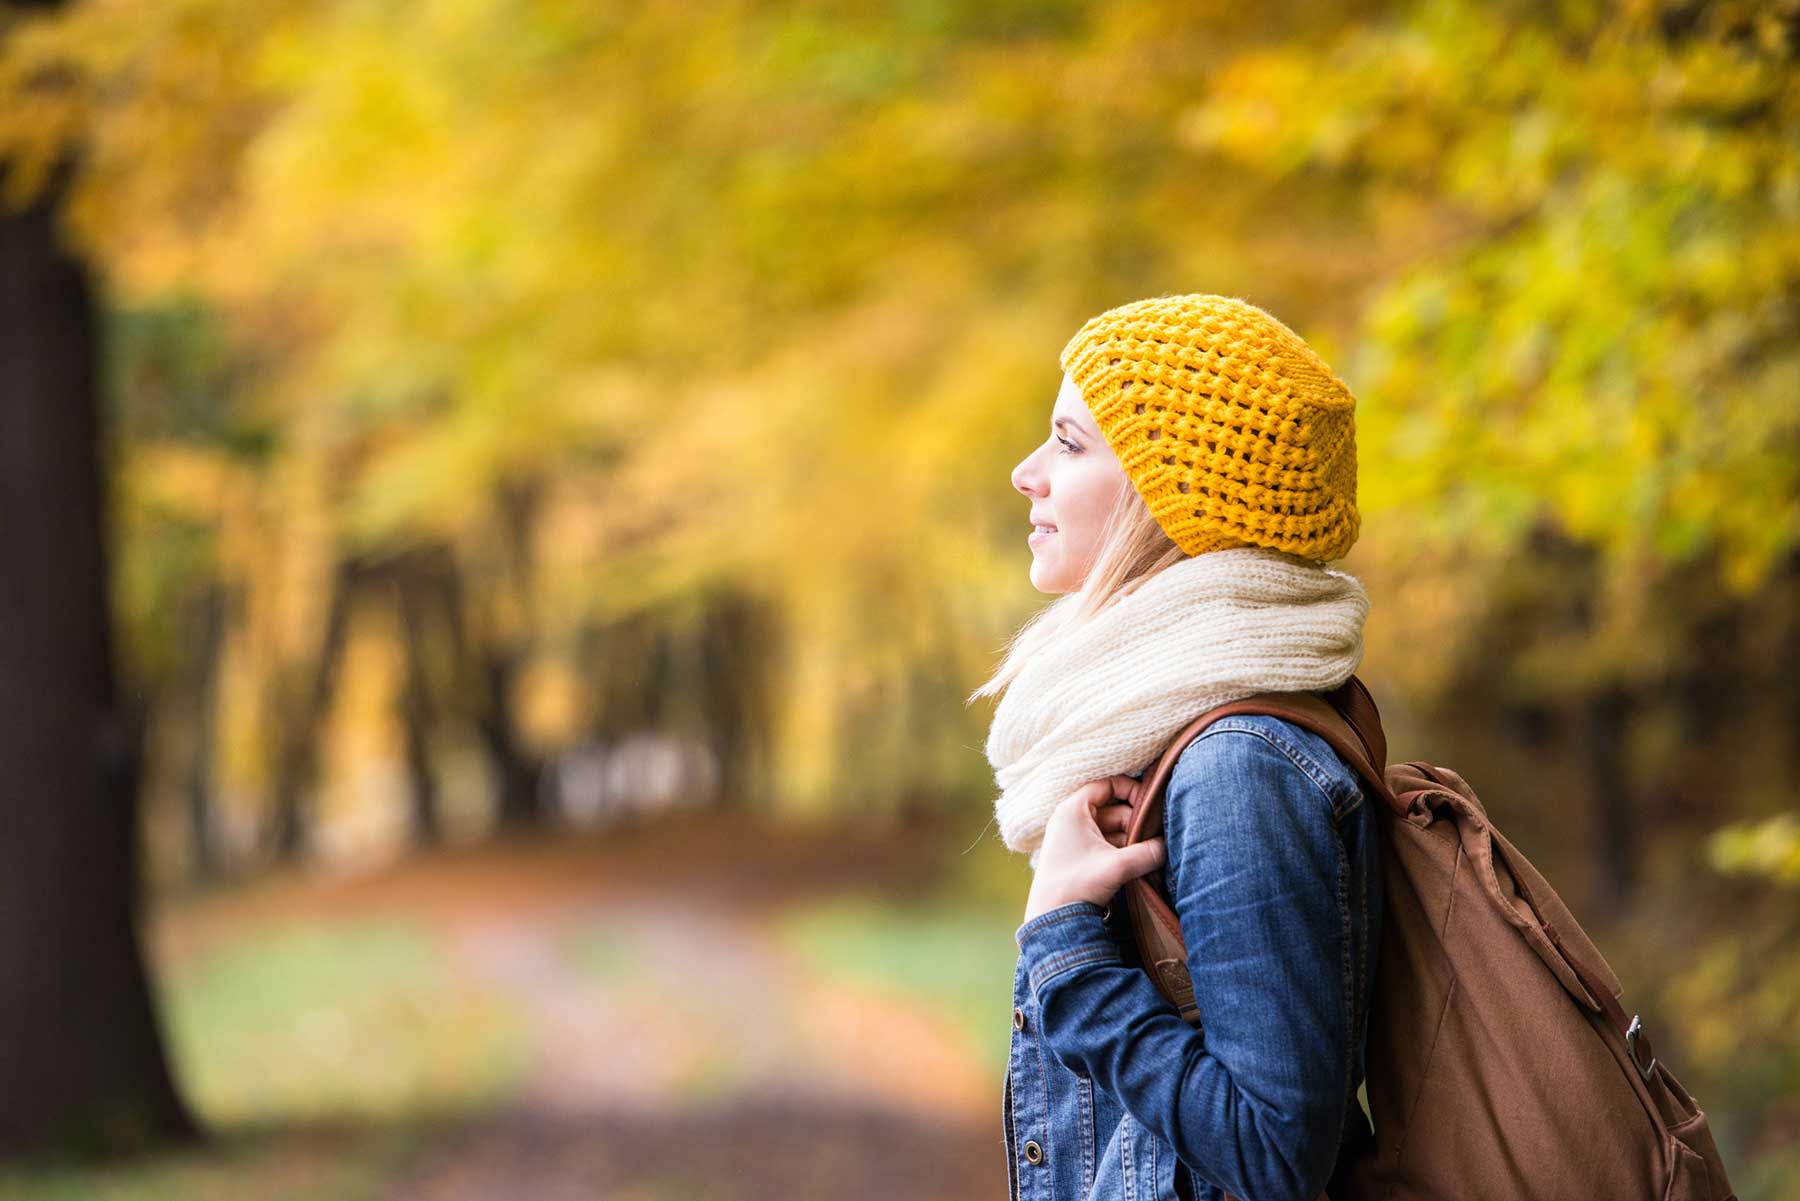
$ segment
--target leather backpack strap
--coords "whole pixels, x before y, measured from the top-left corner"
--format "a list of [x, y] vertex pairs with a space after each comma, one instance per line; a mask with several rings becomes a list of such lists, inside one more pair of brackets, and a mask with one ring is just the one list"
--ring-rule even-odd
[[1327, 693], [1265, 693], [1231, 702], [1208, 715], [1210, 720], [1238, 713], [1275, 715], [1308, 729], [1325, 739], [1374, 791], [1395, 806], [1399, 803], [1385, 779], [1386, 741], [1372, 698], [1360, 681], [1354, 677]]
[[1134, 810], [1127, 832], [1127, 843], [1154, 837], [1162, 829], [1161, 815], [1166, 782], [1183, 750], [1214, 720], [1217, 713], [1215, 709], [1194, 720], [1173, 738], [1157, 761], [1140, 779], [1128, 798]]
[[1380, 785], [1384, 788], [1388, 748], [1378, 709], [1370, 692], [1357, 676], [1353, 675], [1337, 688], [1321, 694], [1348, 725], [1363, 749], [1367, 761], [1379, 778]]
[[1178, 733], [1132, 792], [1133, 815], [1126, 834], [1128, 843], [1155, 836], [1162, 828], [1162, 804], [1167, 780], [1182, 752], [1215, 720], [1237, 714], [1260, 714], [1280, 717], [1310, 730], [1325, 739], [1366, 784], [1398, 811], [1405, 811], [1384, 778], [1387, 749], [1385, 736], [1373, 698], [1359, 679], [1353, 675], [1341, 685], [1325, 693], [1291, 692], [1265, 692], [1231, 701], [1200, 716]]

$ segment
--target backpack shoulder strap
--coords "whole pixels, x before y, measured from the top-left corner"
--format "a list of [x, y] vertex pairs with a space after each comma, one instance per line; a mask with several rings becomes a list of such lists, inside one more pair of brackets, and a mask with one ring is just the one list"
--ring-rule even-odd
[[1325, 739], [1353, 770], [1381, 797], [1393, 799], [1385, 777], [1387, 742], [1374, 701], [1361, 681], [1353, 676], [1343, 684], [1325, 693], [1299, 692], [1265, 693], [1228, 703], [1206, 715], [1209, 721], [1234, 714], [1257, 713], [1280, 717], [1308, 729]]
[[1387, 746], [1378, 711], [1368, 690], [1355, 675], [1328, 692], [1265, 692], [1231, 701], [1200, 716], [1175, 736], [1150, 770], [1142, 778], [1132, 797], [1134, 810], [1128, 831], [1128, 842], [1154, 836], [1161, 826], [1162, 799], [1166, 782], [1182, 752], [1214, 721], [1236, 714], [1276, 715], [1322, 736], [1369, 787], [1397, 811], [1405, 810], [1384, 779]]

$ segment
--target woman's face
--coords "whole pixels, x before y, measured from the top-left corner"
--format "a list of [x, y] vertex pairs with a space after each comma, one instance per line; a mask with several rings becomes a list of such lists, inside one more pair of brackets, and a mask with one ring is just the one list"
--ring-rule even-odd
[[1029, 517], [1034, 526], [1050, 526], [1049, 531], [1032, 530], [1028, 540], [1033, 556], [1030, 578], [1038, 592], [1063, 593], [1077, 589], [1093, 563], [1103, 522], [1129, 481], [1107, 442], [1101, 436], [1072, 379], [1065, 374], [1051, 414], [1048, 438], [1012, 470], [1011, 481], [1030, 501]]

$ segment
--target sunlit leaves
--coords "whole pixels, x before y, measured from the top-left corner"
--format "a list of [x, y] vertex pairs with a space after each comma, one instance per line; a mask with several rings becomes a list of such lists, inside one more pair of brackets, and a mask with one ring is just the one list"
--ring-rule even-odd
[[1800, 817], [1790, 811], [1758, 821], [1733, 822], [1714, 833], [1707, 845], [1712, 866], [1721, 872], [1759, 875], [1786, 886], [1800, 886]]
[[[21, 165], [78, 136], [89, 154], [73, 215], [122, 300], [178, 288], [212, 306], [257, 366], [237, 379], [242, 423], [279, 437], [327, 550], [379, 551], [431, 540], [482, 566], [503, 540], [494, 497], [526, 482], [545, 498], [535, 600], [559, 638], [592, 616], [669, 603], [727, 580], [771, 598], [843, 662], [845, 678], [897, 668], [891, 640], [971, 667], [1031, 603], [1007, 470], [1031, 445], [1055, 387], [1054, 351], [1085, 315], [1142, 294], [1222, 290], [1266, 305], [1318, 340], [1358, 392], [1365, 558], [1419, 552], [1458, 582], [1445, 627], [1478, 618], [1484, 578], [1450, 551], [1498, 571], [1544, 523], [1600, 553], [1611, 618], [1587, 680], [1656, 637], [1622, 618], [1673, 564], [1716, 558], [1724, 584], [1753, 589], [1800, 539], [1794, 290], [1800, 275], [1800, 161], [1787, 42], [1758, 18], [1670, 31], [1643, 5], [1236, 6], [1204, 4], [997, 7], [720, 4], [699, 9], [469, 0], [392, 3], [129, 6], [93, 1], [6, 41], [0, 82], [31, 101], [0, 116], [0, 148]], [[49, 63], [63, 82], [30, 91]]]
[[1671, 42], [1628, 14], [1585, 28], [1511, 22], [1492, 6], [1435, 4], [1406, 33], [1353, 35], [1328, 52], [1278, 51], [1271, 66], [1250, 64], [1195, 125], [1210, 145], [1242, 157], [1287, 155], [1296, 163], [1363, 169], [1376, 189], [1429, 189], [1495, 223], [1441, 260], [1427, 260], [1376, 305], [1364, 374], [1371, 459], [1394, 469], [1371, 473], [1370, 508], [1410, 510], [1461, 489], [1490, 496], [1480, 520], [1523, 529], [1522, 515], [1502, 498], [1525, 486], [1575, 535], [1612, 547], [1647, 540], [1658, 554], [1678, 561], [1718, 545], [1732, 585], [1750, 586], [1800, 537], [1793, 499], [1800, 491], [1795, 370], [1800, 224], [1785, 193], [1800, 161], [1800, 90], [1786, 52], [1763, 52], [1703, 36]]

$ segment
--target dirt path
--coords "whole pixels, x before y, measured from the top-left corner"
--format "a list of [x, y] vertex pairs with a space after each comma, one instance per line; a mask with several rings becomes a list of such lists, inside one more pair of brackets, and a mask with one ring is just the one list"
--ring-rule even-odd
[[[440, 930], [462, 971], [516, 999], [533, 1031], [532, 1059], [520, 1092], [505, 1110], [474, 1122], [436, 1148], [383, 1194], [394, 1201], [472, 1201], [477, 1198], [606, 1201], [744, 1201], [800, 1197], [967, 1201], [1005, 1195], [996, 1093], [962, 1034], [934, 1012], [906, 999], [821, 978], [773, 937], [770, 921], [784, 903], [815, 888], [831, 889], [855, 851], [822, 842], [809, 874], [804, 852], [767, 867], [773, 878], [758, 878], [753, 860], [735, 858], [736, 881], [698, 869], [693, 876], [628, 867], [557, 873], [541, 863], [534, 886], [488, 893], [486, 903], [438, 907]], [[685, 847], [690, 868], [705, 856]]]

